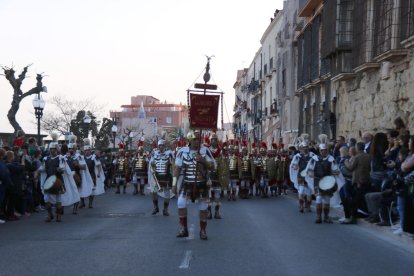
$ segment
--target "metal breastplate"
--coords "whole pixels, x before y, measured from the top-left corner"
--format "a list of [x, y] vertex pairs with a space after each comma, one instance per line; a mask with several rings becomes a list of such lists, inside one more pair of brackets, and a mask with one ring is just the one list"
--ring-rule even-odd
[[230, 171], [234, 171], [238, 169], [238, 168], [237, 165], [238, 167], [237, 161], [238, 161], [236, 156], [234, 155], [230, 157], [229, 158], [229, 167]]
[[136, 160], [135, 161], [135, 170], [138, 171], [145, 170], [146, 168], [146, 160], [144, 155], [140, 156], [137, 156]]
[[197, 166], [196, 161], [192, 156], [190, 153], [183, 155], [183, 166], [185, 169], [184, 178], [184, 182], [188, 183], [192, 183], [197, 182], [197, 183], [205, 181], [205, 177], [203, 171], [203, 167], [200, 165]]
[[261, 165], [261, 170], [262, 172], [266, 172], [267, 170], [267, 159], [269, 158], [265, 157], [262, 157], [260, 161]]
[[124, 158], [120, 158], [118, 161], [117, 167], [117, 171], [120, 173], [124, 172], [125, 160]]
[[158, 175], [165, 175], [168, 173], [169, 165], [170, 165], [169, 156], [165, 154], [161, 154], [161, 153], [154, 157], [155, 166], [155, 170]]
[[250, 160], [251, 159], [247, 156], [245, 156], [244, 158], [243, 156], [242, 163], [242, 171], [246, 173], [247, 171], [247, 173], [251, 171]]

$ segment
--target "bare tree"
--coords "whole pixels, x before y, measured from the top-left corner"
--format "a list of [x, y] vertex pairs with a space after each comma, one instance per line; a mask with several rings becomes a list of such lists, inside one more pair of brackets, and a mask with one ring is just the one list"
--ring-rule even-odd
[[14, 129], [15, 133], [22, 129], [16, 119], [16, 115], [20, 107], [20, 103], [25, 97], [43, 92], [46, 92], [44, 88], [42, 83], [43, 75], [41, 74], [37, 74], [36, 79], [37, 82], [35, 87], [32, 88], [28, 91], [24, 93], [21, 88], [23, 82], [26, 77], [29, 65], [23, 69], [17, 79], [15, 76], [15, 72], [14, 68], [2, 67], [3, 71], [4, 71], [4, 75], [9, 82], [13, 89], [13, 97], [10, 108], [7, 114], [7, 118]]
[[57, 95], [48, 100], [48, 105], [52, 105], [52, 108], [48, 108], [49, 111], [45, 113], [42, 119], [42, 129], [48, 132], [56, 131], [62, 134], [66, 132], [70, 132], [71, 123], [77, 116], [79, 111], [83, 110], [87, 110], [94, 114], [99, 113], [102, 107], [94, 104], [92, 99], [74, 100], [68, 99], [61, 95]]

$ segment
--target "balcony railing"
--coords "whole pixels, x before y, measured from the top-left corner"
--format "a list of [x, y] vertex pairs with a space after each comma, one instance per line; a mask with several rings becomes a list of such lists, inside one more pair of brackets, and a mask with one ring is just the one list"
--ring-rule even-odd
[[257, 80], [253, 80], [252, 78], [252, 80], [248, 86], [248, 92], [251, 93], [255, 93], [256, 91], [259, 87], [259, 81]]

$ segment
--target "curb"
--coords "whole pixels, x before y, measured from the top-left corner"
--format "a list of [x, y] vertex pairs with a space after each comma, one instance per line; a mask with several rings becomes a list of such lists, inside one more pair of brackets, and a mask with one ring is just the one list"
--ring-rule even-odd
[[[359, 226], [364, 228], [377, 234], [382, 235], [393, 240], [401, 242], [408, 245], [414, 245], [414, 235], [405, 232], [399, 235], [393, 234], [391, 227], [385, 226], [378, 226], [374, 224], [368, 222], [363, 219], [357, 219], [357, 224], [353, 224], [353, 226]], [[342, 207], [331, 207], [331, 218], [335, 223], [339, 224], [339, 218], [344, 217], [344, 213]], [[297, 199], [297, 194], [290, 191], [287, 196], [293, 199]], [[311, 206], [312, 210], [315, 211], [314, 201]], [[344, 225], [344, 227], [346, 226], [348, 225]]]

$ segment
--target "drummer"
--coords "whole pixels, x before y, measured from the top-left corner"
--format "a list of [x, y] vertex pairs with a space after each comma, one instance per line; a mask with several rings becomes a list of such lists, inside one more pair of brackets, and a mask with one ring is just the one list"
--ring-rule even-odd
[[[63, 206], [69, 206], [79, 201], [79, 196], [76, 185], [73, 178], [72, 172], [66, 162], [64, 157], [58, 154], [59, 148], [57, 141], [57, 135], [52, 135], [53, 141], [49, 144], [50, 156], [44, 157], [43, 164], [39, 169], [41, 173], [41, 183], [42, 191], [44, 194], [44, 200], [46, 204], [46, 209], [48, 213], [48, 216], [45, 222], [51, 222], [54, 218], [52, 211], [52, 204], [56, 204], [56, 222], [62, 222]], [[45, 190], [45, 184], [55, 177], [57, 179], [53, 185], [58, 187], [55, 192], [52, 193]], [[63, 184], [59, 188], [59, 183]]]
[[[307, 173], [306, 180], [310, 186], [313, 186], [316, 197], [316, 208], [317, 218], [315, 222], [319, 224], [322, 223], [322, 209], [324, 213], [323, 223], [333, 223], [329, 216], [330, 208], [330, 202], [334, 192], [337, 190], [333, 189], [327, 190], [322, 190], [318, 187], [321, 179], [326, 176], [339, 176], [340, 172], [338, 166], [335, 161], [334, 157], [328, 153], [327, 134], [320, 134], [319, 137], [320, 142], [319, 146], [319, 150], [320, 156], [313, 156], [309, 162], [306, 169]], [[338, 181], [338, 177], [336, 180]]]
[[289, 172], [291, 181], [293, 182], [295, 187], [298, 191], [299, 203], [299, 210], [302, 214], [306, 208], [308, 212], [311, 212], [312, 191], [308, 184], [305, 180], [306, 172], [306, 168], [309, 162], [314, 155], [313, 153], [309, 151], [309, 147], [308, 134], [304, 133], [297, 139], [300, 140], [299, 145], [300, 153], [295, 154], [292, 159]]

